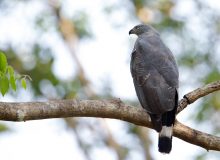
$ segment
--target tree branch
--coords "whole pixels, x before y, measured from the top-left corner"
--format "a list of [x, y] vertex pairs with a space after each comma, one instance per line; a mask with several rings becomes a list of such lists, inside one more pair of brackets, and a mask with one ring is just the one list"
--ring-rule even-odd
[[[110, 118], [117, 119], [129, 122], [138, 125], [145, 126], [152, 129], [152, 126], [148, 115], [145, 110], [139, 107], [135, 107], [129, 106], [125, 104], [119, 99], [114, 99], [112, 100], [57, 100], [45, 102], [36, 102], [10, 103], [0, 102], [0, 120], [11, 121], [20, 121], [35, 120], [53, 118], [78, 117], [91, 117]], [[198, 131], [184, 125], [177, 121], [176, 122], [174, 128], [174, 136], [179, 138], [192, 144], [197, 145], [204, 148], [208, 150], [215, 150], [220, 151], [220, 137], [218, 137]], [[183, 99], [179, 102], [178, 112], [182, 111], [188, 104], [192, 103], [199, 98], [204, 96], [215, 91], [220, 90], [220, 81], [216, 81], [205, 86], [197, 89], [185, 95]]]
[[207, 150], [213, 150], [220, 151], [220, 137], [214, 136], [210, 134], [204, 133], [200, 131], [196, 130], [184, 125], [177, 121], [175, 123], [174, 132], [174, 136], [175, 136], [185, 141], [190, 143], [201, 147]]
[[184, 95], [183, 99], [180, 100], [179, 105], [177, 110], [177, 114], [187, 107], [187, 105], [192, 103], [196, 101], [196, 100], [209, 94], [216, 91], [220, 90], [220, 81], [215, 81], [195, 90], [185, 95]]

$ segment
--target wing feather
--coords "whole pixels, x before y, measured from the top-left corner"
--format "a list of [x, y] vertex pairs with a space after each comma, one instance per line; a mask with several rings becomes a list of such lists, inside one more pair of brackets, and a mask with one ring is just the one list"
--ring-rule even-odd
[[156, 114], [161, 114], [165, 112], [173, 109], [175, 105], [175, 97], [176, 91], [178, 87], [178, 70], [175, 61], [171, 52], [162, 42], [158, 37], [154, 38], [148, 37], [142, 37], [137, 39], [134, 49], [132, 53], [131, 62], [131, 71], [133, 79], [136, 92], [138, 97], [141, 104], [149, 113]]

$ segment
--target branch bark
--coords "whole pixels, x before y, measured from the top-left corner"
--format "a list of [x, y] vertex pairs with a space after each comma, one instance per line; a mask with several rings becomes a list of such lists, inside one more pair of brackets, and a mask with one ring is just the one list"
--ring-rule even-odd
[[177, 110], [177, 114], [186, 108], [188, 104], [190, 104], [194, 102], [198, 99], [207, 95], [213, 92], [220, 90], [220, 81], [217, 81], [210, 83], [204, 86], [193, 91], [188, 93], [189, 94], [184, 95], [183, 100], [182, 98], [179, 102], [179, 105]]
[[[125, 104], [119, 99], [115, 99], [111, 100], [58, 100], [43, 102], [34, 102], [12, 103], [0, 102], [0, 120], [11, 121], [20, 121], [35, 120], [53, 118], [78, 117], [91, 117], [110, 118], [117, 119], [129, 122], [138, 125], [145, 126], [149, 128], [152, 128], [151, 122], [149, 117], [145, 110], [139, 107], [133, 107]], [[174, 136], [179, 138], [190, 143], [204, 148], [208, 150], [215, 150], [220, 151], [220, 137], [215, 136], [205, 133], [196, 130], [186, 126], [177, 121], [176, 122], [174, 128]], [[187, 105], [206, 95], [215, 91], [220, 90], [220, 81], [216, 81], [205, 86], [197, 89], [185, 95], [183, 99], [179, 102], [178, 112], [182, 111]]]

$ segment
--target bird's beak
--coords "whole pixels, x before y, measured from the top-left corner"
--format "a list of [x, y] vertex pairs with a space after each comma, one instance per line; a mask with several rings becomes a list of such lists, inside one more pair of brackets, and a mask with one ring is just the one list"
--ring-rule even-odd
[[129, 35], [132, 34], [134, 34], [134, 29], [132, 29], [129, 31]]

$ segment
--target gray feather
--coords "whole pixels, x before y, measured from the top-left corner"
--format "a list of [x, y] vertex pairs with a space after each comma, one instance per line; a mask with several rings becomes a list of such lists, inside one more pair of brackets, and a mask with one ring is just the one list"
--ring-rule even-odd
[[143, 33], [139, 35], [134, 47], [132, 54], [131, 61], [131, 72], [133, 79], [136, 92], [138, 97], [141, 104], [149, 113], [154, 114], [162, 114], [165, 112], [170, 111], [174, 109], [175, 103], [175, 98], [176, 91], [178, 87], [178, 75], [179, 77], [177, 66], [173, 56], [171, 52], [164, 44], [161, 40], [159, 34], [153, 31], [151, 32]]
[[131, 62], [130, 67], [136, 92], [139, 100], [142, 106], [149, 114], [151, 118], [153, 126], [156, 131], [160, 132], [159, 137], [158, 146], [159, 152], [166, 153], [170, 153], [172, 146], [172, 133], [173, 127], [175, 120], [175, 115], [178, 104], [178, 81], [179, 75], [177, 66], [174, 58], [171, 52], [165, 45], [162, 41], [159, 34], [156, 30], [151, 27], [147, 25], [136, 25], [133, 29], [129, 31], [129, 34], [136, 34], [138, 37], [135, 44], [131, 57]]

